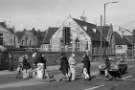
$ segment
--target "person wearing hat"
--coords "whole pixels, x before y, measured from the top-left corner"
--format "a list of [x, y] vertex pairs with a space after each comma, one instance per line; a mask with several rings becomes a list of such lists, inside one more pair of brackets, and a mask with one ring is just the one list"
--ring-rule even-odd
[[71, 74], [71, 80], [74, 81], [76, 77], [76, 65], [77, 63], [75, 59], [75, 54], [73, 52], [69, 58], [69, 60], [68, 60]]

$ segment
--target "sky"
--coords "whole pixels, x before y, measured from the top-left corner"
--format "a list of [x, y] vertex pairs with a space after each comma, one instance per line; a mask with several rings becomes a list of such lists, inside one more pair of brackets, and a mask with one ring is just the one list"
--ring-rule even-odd
[[106, 7], [106, 23], [108, 24], [112, 23], [115, 26], [122, 26], [126, 28], [133, 29], [131, 28], [135, 27], [135, 9], [134, 11], [135, 5], [135, 0], [0, 0], [0, 21], [6, 21], [9, 25], [14, 26], [15, 26], [16, 30], [23, 30], [24, 28], [29, 29], [33, 28], [34, 27], [37, 29], [45, 30], [46, 29], [50, 26], [60, 26], [65, 19], [70, 15], [75, 18], [79, 18], [82, 15], [86, 16], [88, 22], [93, 23], [99, 25], [100, 23], [100, 15], [103, 15], [104, 9], [104, 3], [108, 2], [117, 1], [118, 1], [118, 3], [108, 4]]

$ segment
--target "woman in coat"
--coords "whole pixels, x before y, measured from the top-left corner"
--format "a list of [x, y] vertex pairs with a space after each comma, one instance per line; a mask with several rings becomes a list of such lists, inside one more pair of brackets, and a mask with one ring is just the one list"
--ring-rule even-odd
[[62, 57], [60, 59], [60, 69], [59, 70], [64, 74], [62, 75], [66, 76], [67, 80], [69, 80], [68, 71], [69, 73], [69, 65], [68, 60], [65, 54], [62, 54]]
[[90, 69], [91, 65], [90, 60], [87, 54], [85, 52], [85, 55], [84, 55], [82, 63], [83, 63], [83, 72], [85, 75], [84, 74], [85, 78], [86, 79], [91, 79]]

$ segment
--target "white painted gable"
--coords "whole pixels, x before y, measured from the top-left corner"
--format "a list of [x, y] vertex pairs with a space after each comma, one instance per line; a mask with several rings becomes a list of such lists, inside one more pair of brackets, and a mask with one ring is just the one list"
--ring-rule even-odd
[[71, 17], [67, 18], [67, 21], [66, 19], [58, 30], [53, 36], [52, 39], [59, 40], [61, 37], [62, 39], [62, 33], [63, 27], [70, 27], [71, 31], [71, 40], [76, 40], [78, 37], [79, 40], [86, 41], [90, 41], [91, 43], [91, 38], [89, 36], [77, 23], [76, 23]]
[[52, 49], [58, 51], [58, 49], [60, 49], [62, 44], [61, 41], [63, 38], [63, 27], [70, 27], [70, 33], [71, 37], [70, 35], [71, 42], [73, 46], [71, 47], [75, 48], [73, 43], [78, 39], [80, 42], [79, 46], [81, 51], [85, 51], [87, 46], [90, 51], [91, 45], [91, 39], [87, 33], [70, 17], [68, 17], [63, 23], [60, 27], [55, 33], [52, 37], [51, 39], [51, 43]]

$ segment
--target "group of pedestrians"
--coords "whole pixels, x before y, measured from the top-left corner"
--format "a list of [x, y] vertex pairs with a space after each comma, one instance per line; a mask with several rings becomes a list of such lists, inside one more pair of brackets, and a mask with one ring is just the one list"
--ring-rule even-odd
[[[68, 81], [74, 81], [76, 78], [76, 69], [77, 61], [75, 57], [75, 55], [73, 52], [71, 55], [69, 58], [69, 60], [67, 57], [65, 53], [63, 53], [61, 58], [60, 61], [61, 59], [60, 68], [59, 70], [64, 74], [62, 75], [66, 75], [65, 76]], [[90, 71], [91, 63], [90, 65], [90, 60], [86, 52], [85, 54], [82, 61], [83, 65], [82, 74], [83, 72], [84, 79], [90, 80], [91, 78]]]
[[44, 54], [38, 53], [36, 52], [32, 54], [32, 59], [31, 57], [32, 61], [31, 63], [27, 54], [20, 56], [18, 61], [17, 74], [16, 78], [21, 78], [25, 79], [34, 78], [41, 79], [49, 77], [48, 76], [46, 69], [46, 64], [47, 60], [45, 59]]
[[[27, 54], [25, 54], [19, 57], [18, 64], [17, 72], [18, 70], [18, 72], [16, 77], [19, 78], [27, 79], [30, 78], [35, 78], [40, 79], [49, 78], [49, 75], [47, 71], [47, 59], [46, 59], [44, 54], [36, 52], [32, 54], [31, 58], [33, 62], [30, 62], [29, 58]], [[73, 52], [69, 57], [69, 59], [66, 54], [67, 53], [62, 53], [60, 59], [60, 67], [59, 69], [66, 78], [67, 81], [72, 81], [76, 80], [76, 70], [77, 62], [75, 54]], [[90, 66], [91, 66], [89, 57], [87, 53], [85, 53], [82, 61], [83, 65], [82, 74], [83, 72], [84, 79], [88, 79], [89, 80], [91, 79], [90, 70]]]

